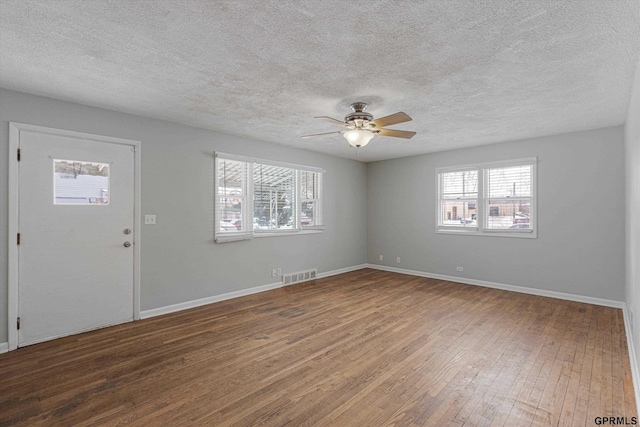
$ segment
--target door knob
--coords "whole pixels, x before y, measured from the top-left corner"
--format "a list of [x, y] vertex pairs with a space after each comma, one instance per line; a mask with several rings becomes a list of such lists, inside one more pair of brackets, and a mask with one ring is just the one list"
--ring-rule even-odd
[[131, 229], [125, 228], [127, 229], [123, 229], [125, 230], [123, 231], [125, 235], [127, 235], [131, 234]]
[[131, 246], [131, 243], [129, 241], [125, 241], [124, 243], [124, 247], [126, 247], [127, 248]]

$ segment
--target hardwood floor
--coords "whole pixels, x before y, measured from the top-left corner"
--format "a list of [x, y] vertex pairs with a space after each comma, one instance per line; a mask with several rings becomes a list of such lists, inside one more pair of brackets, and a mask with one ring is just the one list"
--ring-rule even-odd
[[367, 269], [22, 348], [0, 356], [0, 425], [51, 426], [176, 426], [180, 425], [263, 426], [410, 426], [493, 425], [500, 426], [595, 425], [595, 417], [637, 417], [621, 310]]

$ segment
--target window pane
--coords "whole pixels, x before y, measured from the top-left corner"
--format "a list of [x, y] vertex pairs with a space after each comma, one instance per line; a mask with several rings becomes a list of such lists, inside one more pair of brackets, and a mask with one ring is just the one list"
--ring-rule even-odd
[[54, 159], [54, 204], [59, 205], [109, 205], [109, 165], [105, 163], [100, 163]]
[[218, 232], [223, 233], [230, 233], [234, 232], [245, 231], [247, 224], [243, 224], [243, 213], [246, 209], [245, 205], [246, 199], [247, 180], [246, 176], [247, 170], [247, 164], [243, 162], [235, 161], [224, 159], [218, 159], [217, 179], [218, 187], [217, 210]]
[[486, 197], [492, 198], [521, 197], [531, 197], [531, 183], [532, 165], [519, 166], [500, 168], [493, 168], [488, 170], [487, 179], [487, 185], [488, 193]]
[[301, 204], [301, 227], [307, 227], [317, 225], [315, 215], [315, 211], [316, 203], [313, 201], [303, 201]]
[[532, 175], [533, 165], [528, 165], [514, 166], [488, 169], [486, 173], [486, 195], [487, 229], [501, 230], [531, 229], [531, 215]]
[[237, 198], [224, 198], [219, 198], [218, 210], [219, 208], [219, 232], [233, 232], [242, 231], [242, 209], [243, 199]]
[[440, 220], [440, 225], [447, 226], [452, 226], [477, 227], [477, 212], [475, 206], [477, 201], [455, 201], [444, 201], [441, 203]]
[[234, 161], [223, 159], [218, 159], [218, 196], [229, 195], [242, 196], [246, 194], [245, 175], [246, 167], [246, 163], [242, 162]]
[[521, 200], [493, 200], [489, 199], [487, 202], [488, 213], [487, 220], [487, 228], [504, 230], [509, 229], [530, 229], [531, 218], [530, 217], [531, 205], [529, 199]]
[[461, 171], [442, 173], [440, 175], [442, 193], [440, 198], [444, 199], [476, 198], [478, 190], [478, 175], [477, 170], [470, 170], [468, 171]]
[[254, 169], [254, 229], [259, 230], [288, 229], [296, 228], [295, 220], [296, 193], [295, 189], [296, 173], [295, 169], [273, 166], [255, 164]]
[[300, 192], [302, 201], [301, 202], [300, 223], [301, 227], [311, 227], [321, 225], [321, 221], [319, 213], [319, 186], [320, 174], [316, 172], [302, 171], [300, 173], [301, 190]]
[[316, 187], [316, 173], [307, 171], [301, 171], [301, 195], [302, 199], [315, 199]]

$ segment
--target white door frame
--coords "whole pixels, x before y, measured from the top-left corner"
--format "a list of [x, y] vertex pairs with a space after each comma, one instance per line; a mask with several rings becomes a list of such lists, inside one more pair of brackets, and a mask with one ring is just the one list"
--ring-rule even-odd
[[140, 220], [141, 192], [141, 142], [133, 140], [76, 132], [14, 122], [9, 122], [9, 139], [8, 214], [8, 319], [8, 351], [15, 350], [18, 346], [17, 320], [18, 314], [18, 255], [17, 234], [19, 230], [19, 179], [17, 155], [21, 132], [41, 133], [95, 141], [99, 142], [132, 146], [134, 150], [134, 217], [133, 248], [134, 262], [133, 293], [134, 299], [133, 316], [134, 320], [140, 320], [140, 236], [141, 224]]

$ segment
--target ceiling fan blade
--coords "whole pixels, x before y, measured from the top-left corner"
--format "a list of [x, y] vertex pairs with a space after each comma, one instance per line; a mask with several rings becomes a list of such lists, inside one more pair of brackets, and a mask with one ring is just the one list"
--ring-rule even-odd
[[377, 133], [378, 135], [392, 137], [404, 138], [409, 139], [413, 137], [416, 133], [417, 132], [399, 130], [389, 129], [380, 129]]
[[344, 126], [348, 126], [344, 121], [336, 119], [326, 116], [317, 116], [313, 118], [320, 119], [322, 119], [329, 122], [339, 125]]
[[301, 138], [306, 138], [318, 136], [333, 134], [340, 134], [345, 133], [342, 131], [333, 131], [335, 132], [331, 132], [315, 134], [305, 135], [301, 136]]
[[410, 116], [403, 112], [399, 112], [394, 114], [373, 120], [374, 121], [370, 122], [378, 128], [380, 128], [396, 124], [407, 122], [412, 120]]

